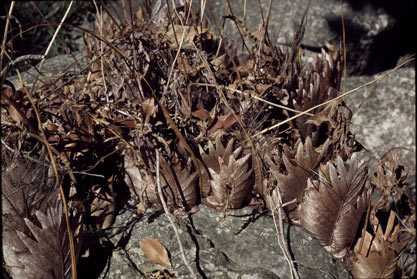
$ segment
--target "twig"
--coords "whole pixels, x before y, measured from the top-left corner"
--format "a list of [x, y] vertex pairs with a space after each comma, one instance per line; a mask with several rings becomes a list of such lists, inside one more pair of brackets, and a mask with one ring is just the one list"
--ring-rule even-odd
[[[5, 29], [4, 30], [4, 34], [1, 47], [0, 62], [0, 68], [3, 62], [3, 55], [6, 51], [5, 47], [6, 45], [8, 29], [10, 21], [10, 18], [13, 10], [14, 4], [16, 2], [12, 1], [10, 6], [8, 15], [6, 21]], [[1, 75], [2, 77], [3, 75], [3, 70]], [[8, 68], [7, 66], [6, 69]]]
[[183, 262], [189, 271], [192, 277], [196, 279], [195, 273], [194, 272], [188, 262], [185, 256], [184, 250], [182, 244], [177, 227], [173, 221], [167, 206], [163, 195], [161, 186], [160, 181], [159, 165], [160, 165], [159, 153], [158, 149], [155, 149], [156, 153], [156, 182], [157, 184], [159, 197], [162, 204], [164, 210], [174, 230], [177, 239], [181, 254], [181, 257]]
[[[282, 208], [283, 206], [281, 196], [279, 189], [277, 189], [278, 197], [278, 203], [277, 207], [278, 211], [278, 223], [277, 225], [276, 218], [274, 212], [275, 212], [275, 208], [274, 207], [271, 211], [272, 215], [276, 231], [277, 231], [277, 236], [278, 244], [283, 253], [283, 254], [287, 261], [289, 265], [291, 273], [291, 277], [299, 279], [300, 278], [294, 264], [294, 262], [291, 258], [291, 255], [288, 248], [286, 241], [284, 237], [284, 230], [282, 216]], [[270, 204], [273, 204], [272, 199], [270, 195], [266, 196], [270, 200]]]

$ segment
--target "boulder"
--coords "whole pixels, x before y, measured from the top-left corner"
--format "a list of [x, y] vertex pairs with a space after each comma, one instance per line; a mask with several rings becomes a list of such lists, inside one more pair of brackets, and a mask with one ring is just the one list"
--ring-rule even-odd
[[[225, 213], [217, 212], [201, 204], [199, 211], [191, 216], [187, 222], [177, 222], [181, 239], [187, 259], [196, 274], [197, 278], [259, 278], [282, 279], [291, 278], [289, 267], [278, 244], [274, 222], [271, 217], [263, 216], [252, 208], [248, 207]], [[118, 216], [112, 230], [108, 234], [108, 242], [106, 246], [114, 248], [108, 268], [103, 271], [99, 278], [136, 278], [154, 269], [164, 269], [163, 266], [149, 262], [140, 248], [141, 240], [145, 238], [154, 238], [168, 249], [173, 267], [168, 271], [177, 278], [192, 278], [181, 259], [179, 247], [173, 230], [166, 216], [152, 210], [139, 219], [129, 209]], [[348, 272], [340, 262], [335, 262], [332, 258], [313, 237], [299, 227], [283, 225], [290, 243], [290, 248], [295, 260], [299, 264], [298, 269], [301, 278], [351, 278]], [[84, 278], [89, 278], [87, 274], [79, 274]], [[92, 260], [97, 258], [90, 253]]]
[[[353, 115], [351, 129], [356, 136], [356, 138], [369, 152], [359, 154], [366, 161], [372, 170], [385, 153], [391, 149], [400, 154], [400, 159], [399, 163], [407, 167], [409, 172], [408, 179], [408, 183], [415, 192], [416, 168], [416, 158], [415, 154], [416, 138], [416, 134], [415, 69], [408, 67], [401, 68], [392, 73], [378, 84], [373, 84], [349, 95], [346, 100], [348, 106], [354, 112], [358, 108], [362, 101], [364, 102], [360, 109]], [[370, 76], [365, 76], [351, 77], [347, 78], [347, 90], [351, 90], [358, 87], [363, 84], [382, 76], [385, 72]]]

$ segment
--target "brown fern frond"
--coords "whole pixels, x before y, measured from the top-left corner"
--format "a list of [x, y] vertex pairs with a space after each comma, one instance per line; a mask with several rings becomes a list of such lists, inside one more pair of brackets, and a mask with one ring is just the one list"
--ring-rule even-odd
[[315, 237], [324, 247], [324, 248], [336, 258], [344, 258], [349, 251], [356, 233], [358, 225], [363, 213], [367, 206], [369, 191], [364, 191], [364, 187], [367, 176], [367, 171], [365, 167], [359, 167], [355, 154], [348, 163], [349, 169], [345, 167], [343, 160], [339, 156], [336, 160], [336, 166], [330, 162], [322, 166], [319, 172], [319, 180], [309, 179], [307, 189], [303, 201], [300, 205], [298, 214], [300, 219], [301, 225]]
[[[71, 278], [71, 264], [69, 244], [63, 212], [62, 204], [60, 200], [54, 205], [50, 204], [45, 213], [38, 210], [33, 212], [31, 218], [22, 218], [27, 228], [23, 231], [17, 230], [13, 231], [9, 230], [3, 232], [3, 250], [5, 258], [6, 268], [13, 278]], [[72, 227], [74, 231], [81, 228], [81, 215], [73, 217]], [[78, 231], [76, 244], [77, 258], [81, 247], [80, 230]]]
[[[251, 155], [247, 154], [241, 158], [243, 148], [239, 146], [233, 153], [228, 156], [218, 156], [217, 158], [219, 167], [217, 171], [209, 166], [209, 170], [211, 177], [210, 183], [211, 187], [211, 193], [205, 200], [208, 205], [218, 210], [226, 210], [230, 208], [238, 208], [246, 201], [250, 200], [250, 195], [254, 182], [253, 169], [250, 164]], [[232, 139], [227, 146], [226, 151], [230, 150]], [[218, 150], [222, 150], [221, 146]]]
[[352, 273], [355, 278], [394, 278], [394, 274], [397, 267], [397, 263], [404, 247], [411, 238], [411, 235], [403, 231], [399, 222], [395, 222], [396, 217], [394, 211], [390, 211], [390, 215], [384, 230], [379, 220], [375, 220], [378, 225], [374, 228], [374, 235], [366, 231], [362, 247], [362, 238], [359, 239], [356, 244], [354, 250], [354, 255], [352, 255]]
[[277, 182], [278, 187], [272, 190], [272, 204], [268, 205], [271, 210], [277, 206], [278, 198], [278, 188], [282, 196], [282, 202], [285, 203], [295, 200], [296, 201], [283, 208], [289, 214], [292, 221], [296, 223], [298, 222], [298, 215], [296, 210], [297, 206], [302, 200], [307, 184], [307, 179], [316, 176], [316, 171], [319, 165], [323, 160], [328, 149], [329, 141], [326, 141], [319, 149], [314, 149], [310, 137], [307, 138], [304, 144], [300, 141], [296, 144], [296, 154], [291, 156], [290, 152], [284, 153], [282, 156], [283, 161], [287, 174], [283, 173], [279, 166], [275, 165], [270, 156], [266, 156], [266, 159], [271, 169], [271, 173]]

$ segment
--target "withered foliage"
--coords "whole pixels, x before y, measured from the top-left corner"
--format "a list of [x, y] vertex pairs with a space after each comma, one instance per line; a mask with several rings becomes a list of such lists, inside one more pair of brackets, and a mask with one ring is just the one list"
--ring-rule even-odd
[[[71, 278], [71, 271], [70, 250], [62, 203], [59, 197], [57, 186], [49, 164], [45, 164], [25, 161], [21, 158], [14, 158], [7, 168], [2, 171], [2, 219], [3, 253], [9, 274], [14, 278]], [[80, 214], [74, 214], [72, 218], [72, 230], [76, 232], [75, 247], [78, 254], [82, 241], [82, 226]]]
[[[276, 213], [283, 212], [285, 221], [305, 228], [335, 257], [349, 265], [355, 277], [389, 277], [396, 272], [409, 277], [414, 272], [405, 268], [401, 259], [411, 238], [415, 236], [415, 205], [405, 181], [406, 174], [394, 154], [381, 164], [370, 179], [366, 166], [360, 166], [354, 153], [363, 150], [349, 129], [352, 114], [341, 98], [322, 104], [339, 96], [343, 59], [341, 47], [329, 45], [309, 65], [304, 61], [300, 45], [304, 28], [303, 23], [298, 26], [289, 48], [282, 49], [269, 40], [263, 24], [253, 35], [243, 22], [231, 15], [226, 15], [221, 19], [233, 21], [242, 35], [243, 50], [218, 33], [214, 19], [201, 12], [201, 18], [188, 6], [169, 7], [165, 1], [155, 1], [155, 7], [145, 0], [146, 5], [138, 10], [134, 21], [116, 22], [106, 13], [96, 15], [96, 28], [84, 34], [88, 65], [78, 73], [65, 72], [51, 77], [49, 83], [41, 82], [32, 85], [31, 97], [35, 100], [46, 137], [52, 147], [69, 201], [70, 211], [83, 213], [85, 225], [103, 229], [111, 227], [117, 212], [120, 193], [126, 185], [132, 201], [137, 203], [136, 212], [140, 215], [150, 207], [163, 209], [156, 183], [156, 167], [159, 160], [162, 194], [169, 210], [180, 218], [196, 211], [201, 203], [223, 212], [247, 205], [255, 205]], [[68, 253], [61, 202], [57, 200], [57, 189], [45, 152], [33, 109], [23, 90], [15, 90], [6, 82], [2, 88], [2, 154], [18, 153], [43, 163], [34, 167], [21, 159], [8, 160], [4, 165], [2, 196], [3, 202], [4, 245], [11, 248], [5, 254], [5, 266], [14, 277], [33, 278], [26, 274], [50, 274], [68, 276]], [[73, 216], [74, 230], [79, 229], [79, 217]], [[81, 237], [80, 232], [75, 240], [79, 246]], [[17, 261], [17, 252], [24, 260]], [[309, 113], [295, 117], [308, 109]]]
[[365, 191], [365, 183], [367, 176], [367, 169], [360, 167], [354, 155], [348, 165], [348, 170], [344, 165], [343, 161], [340, 156], [336, 160], [336, 166], [331, 162], [321, 166], [318, 179], [309, 179], [304, 199], [299, 208], [299, 216], [301, 224], [304, 228], [315, 236], [328, 252], [332, 253], [334, 257], [343, 258], [348, 251], [354, 239], [357, 228], [363, 213], [367, 206], [369, 191]]

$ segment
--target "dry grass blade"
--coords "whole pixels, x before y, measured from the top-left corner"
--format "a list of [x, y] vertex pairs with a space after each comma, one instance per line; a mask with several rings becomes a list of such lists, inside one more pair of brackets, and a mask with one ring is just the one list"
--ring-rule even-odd
[[[67, 201], [61, 180], [60, 179], [55, 159], [50, 145], [45, 134], [40, 117], [38, 110], [29, 92], [26, 87], [22, 87], [29, 100], [34, 110], [37, 120], [39, 129], [41, 133], [50, 158], [60, 191], [61, 197], [63, 203], [64, 209], [65, 220], [67, 228], [67, 233], [69, 241], [71, 261], [72, 279], [77, 279], [76, 256], [73, 235], [70, 223], [69, 215], [69, 211]], [[23, 82], [19, 70], [17, 72], [21, 81], [23, 85]]]
[[196, 276], [193, 270], [189, 264], [185, 256], [184, 250], [182, 244], [178, 230], [175, 224], [172, 219], [171, 215], [166, 204], [162, 191], [160, 180], [159, 159], [159, 152], [156, 148], [156, 180], [158, 191], [159, 197], [163, 206], [166, 215], [170, 222], [172, 227], [173, 227], [178, 244], [180, 249], [182, 261], [186, 266], [192, 277], [196, 279]]
[[[2, 43], [1, 49], [0, 60], [0, 65], [3, 65], [3, 56], [5, 52], [6, 54], [6, 47], [5, 49], [7, 39], [7, 35], [10, 21], [10, 17], [11, 17], [14, 6], [14, 1], [12, 1], [9, 9], [6, 21]], [[1, 79], [3, 82], [3, 72], [2, 70]]]
[[[299, 278], [299, 276], [290, 252], [286, 241], [284, 235], [284, 230], [282, 216], [282, 208], [283, 206], [281, 196], [279, 189], [277, 190], [278, 194], [278, 202], [275, 209], [274, 207], [271, 211], [274, 223], [275, 229], [277, 233], [277, 238], [278, 244], [283, 254], [289, 265], [291, 273], [291, 277], [294, 278]], [[277, 223], [275, 215], [275, 210], [278, 210], [278, 225]], [[268, 200], [269, 198], [269, 203], [272, 204], [272, 198], [271, 196], [267, 196]]]

